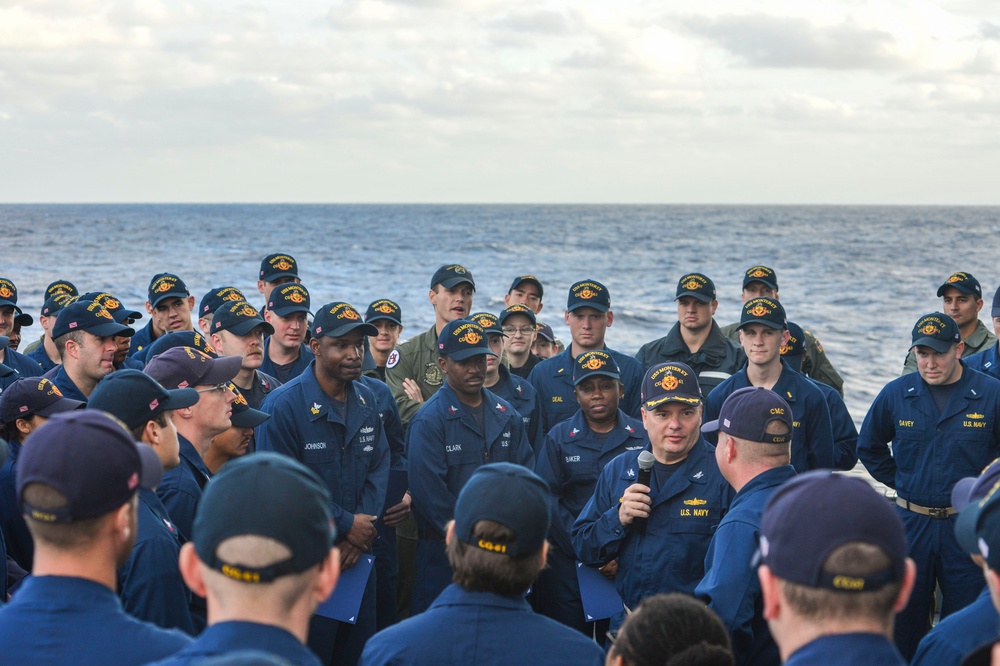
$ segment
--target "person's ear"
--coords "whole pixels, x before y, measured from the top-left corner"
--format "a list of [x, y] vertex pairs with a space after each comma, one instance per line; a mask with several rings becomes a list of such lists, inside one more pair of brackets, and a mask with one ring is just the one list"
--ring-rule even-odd
[[319, 572], [314, 588], [314, 598], [318, 604], [323, 603], [332, 593], [340, 576], [340, 552], [338, 548], [332, 547], [327, 557], [321, 564]]
[[766, 565], [762, 565], [758, 568], [757, 572], [761, 587], [763, 599], [763, 617], [767, 620], [771, 620], [779, 617], [782, 605], [778, 580]]
[[201, 563], [195, 551], [193, 543], [189, 542], [184, 544], [181, 548], [179, 556], [179, 569], [185, 583], [190, 589], [194, 593], [203, 598], [207, 596], [202, 567]]

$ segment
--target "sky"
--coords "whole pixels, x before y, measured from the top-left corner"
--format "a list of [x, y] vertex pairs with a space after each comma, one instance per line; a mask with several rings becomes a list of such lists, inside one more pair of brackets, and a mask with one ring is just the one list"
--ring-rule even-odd
[[0, 202], [138, 202], [643, 203], [1000, 204], [1000, 3], [995, 0], [701, 0], [697, 2], [610, 0], [368, 0], [252, 2], [221, 0], [0, 0]]

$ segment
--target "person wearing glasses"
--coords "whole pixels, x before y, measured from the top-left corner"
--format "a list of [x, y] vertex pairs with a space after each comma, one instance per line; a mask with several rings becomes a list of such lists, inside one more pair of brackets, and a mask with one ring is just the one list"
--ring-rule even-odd
[[526, 380], [534, 366], [544, 360], [532, 351], [537, 332], [537, 320], [535, 314], [528, 306], [518, 303], [506, 307], [500, 314], [498, 319], [504, 336], [504, 350], [506, 354], [510, 373]]
[[666, 336], [643, 345], [635, 356], [646, 370], [659, 363], [680, 362], [690, 367], [697, 373], [700, 386], [706, 396], [719, 384], [738, 371], [747, 359], [741, 347], [724, 335], [714, 318], [718, 305], [715, 285], [711, 279], [701, 273], [690, 273], [680, 278], [676, 291], [677, 320]]

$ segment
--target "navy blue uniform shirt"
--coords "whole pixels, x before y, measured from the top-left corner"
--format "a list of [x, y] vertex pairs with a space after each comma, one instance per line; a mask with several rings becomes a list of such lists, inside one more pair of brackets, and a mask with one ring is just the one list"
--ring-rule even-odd
[[192, 643], [168, 659], [158, 662], [154, 666], [180, 666], [188, 664], [196, 664], [211, 657], [221, 656], [241, 651], [253, 651], [270, 655], [279, 658], [282, 664], [288, 663], [297, 666], [320, 666], [320, 660], [292, 634], [286, 630], [276, 626], [240, 621], [227, 621], [210, 626]]

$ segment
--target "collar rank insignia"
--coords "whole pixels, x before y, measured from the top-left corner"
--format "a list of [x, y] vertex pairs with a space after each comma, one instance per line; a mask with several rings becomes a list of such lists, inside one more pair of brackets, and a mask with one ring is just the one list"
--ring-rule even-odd
[[571, 437], [575, 436], [580, 432], [578, 428], [573, 428], [570, 434]]
[[694, 474], [692, 478], [697, 479], [701, 479], [704, 475], [703, 471], [700, 471], [695, 474]]
[[321, 409], [321, 405], [318, 403], [314, 402], [310, 410], [313, 415], [316, 415], [320, 413]]

